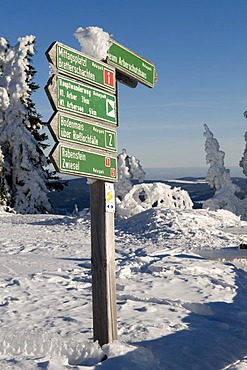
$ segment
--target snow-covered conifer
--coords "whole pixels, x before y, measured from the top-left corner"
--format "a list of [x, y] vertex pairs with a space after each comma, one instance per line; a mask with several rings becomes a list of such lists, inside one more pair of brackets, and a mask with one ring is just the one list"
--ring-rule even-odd
[[31, 101], [33, 71], [30, 67], [30, 58], [34, 53], [35, 36], [27, 36], [19, 39], [16, 47], [9, 47], [2, 37], [0, 40], [1, 45], [0, 52], [2, 57], [1, 61], [0, 80], [0, 101], [4, 102], [0, 109], [1, 126], [0, 127], [0, 141], [1, 153], [3, 161], [2, 166], [0, 203], [13, 209], [19, 213], [39, 213], [51, 211], [51, 206], [47, 196], [48, 190], [46, 186], [46, 182], [48, 175], [44, 168], [48, 163], [37, 141], [32, 133], [38, 127], [33, 125], [32, 117], [35, 112], [35, 108]]
[[213, 197], [204, 202], [203, 208], [209, 208], [210, 210], [225, 209], [230, 211], [238, 215], [243, 215], [241, 216], [246, 217], [246, 212], [244, 202], [236, 196], [236, 193], [240, 192], [240, 188], [232, 182], [230, 175], [230, 170], [225, 168], [224, 161], [225, 153], [220, 150], [220, 146], [217, 140], [216, 140], [206, 124], [204, 126], [205, 131], [204, 135], [206, 139], [205, 143], [206, 159], [207, 164], [210, 166], [207, 175], [206, 180], [210, 186], [215, 189], [215, 193]]
[[203, 125], [205, 130], [204, 135], [206, 139], [205, 143], [206, 159], [206, 163], [210, 165], [208, 171], [206, 180], [211, 187], [217, 190], [221, 189], [226, 183], [231, 183], [230, 173], [229, 169], [225, 169], [224, 162], [225, 153], [220, 150], [220, 146], [218, 142], [214, 137], [212, 133], [206, 124]]
[[240, 167], [244, 168], [243, 169], [243, 173], [246, 177], [247, 175], [247, 132], [245, 132], [245, 136], [244, 136], [246, 144], [245, 149], [243, 155], [243, 156], [240, 161], [239, 163]]
[[118, 181], [115, 187], [116, 197], [122, 200], [124, 196], [128, 193], [133, 186], [131, 180], [137, 179], [139, 182], [143, 182], [146, 174], [141, 165], [139, 160], [134, 156], [129, 156], [124, 148], [117, 158], [118, 164]]

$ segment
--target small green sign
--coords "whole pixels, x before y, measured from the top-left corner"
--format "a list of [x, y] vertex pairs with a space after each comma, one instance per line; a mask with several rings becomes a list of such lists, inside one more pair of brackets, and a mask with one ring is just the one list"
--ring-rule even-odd
[[157, 78], [154, 65], [145, 59], [144, 59], [120, 44], [113, 40], [111, 40], [111, 45], [108, 51], [107, 63], [111, 65], [116, 67], [117, 70], [119, 70], [127, 75], [149, 87], [153, 87], [156, 82]]
[[69, 142], [83, 145], [99, 149], [110, 150], [108, 151], [117, 152], [116, 144], [117, 146], [116, 137], [116, 131], [106, 128], [99, 124], [94, 124], [84, 119], [77, 119], [72, 116], [66, 115], [60, 112], [59, 112], [48, 122], [54, 133], [54, 137], [61, 141], [65, 141]]
[[116, 96], [101, 90], [92, 87], [86, 84], [80, 83], [74, 80], [58, 75], [53, 77], [56, 79], [46, 86], [46, 91], [54, 104], [56, 109], [70, 112], [78, 116], [88, 117], [95, 121], [101, 121], [117, 125], [117, 117]]
[[62, 44], [58, 42], [54, 42], [47, 51], [46, 55], [49, 61], [54, 64], [58, 71], [63, 74], [72, 76], [79, 80], [83, 80], [99, 87], [110, 91], [115, 93], [115, 68], [107, 65], [107, 64], [96, 60], [87, 56], [76, 50]]
[[52, 155], [53, 160], [54, 160], [59, 172], [81, 176], [86, 177], [90, 177], [108, 181], [111, 182], [117, 182], [117, 161], [116, 157], [113, 157], [107, 153], [101, 154], [78, 148], [67, 146], [63, 144], [59, 144]]

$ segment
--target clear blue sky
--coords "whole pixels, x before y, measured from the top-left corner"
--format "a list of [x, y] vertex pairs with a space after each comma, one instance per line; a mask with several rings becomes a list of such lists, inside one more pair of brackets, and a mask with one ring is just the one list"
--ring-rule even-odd
[[59, 41], [73, 48], [80, 50], [80, 46], [73, 34], [78, 27], [99, 26], [112, 35], [114, 39], [155, 64], [158, 75], [158, 81], [155, 87], [151, 89], [139, 84], [136, 89], [131, 89], [123, 85], [119, 86], [119, 109], [118, 152], [125, 147], [130, 155], [134, 155], [141, 160], [143, 167], [195, 167], [206, 166], [204, 147], [203, 124], [206, 123], [219, 142], [222, 150], [226, 152], [225, 166], [237, 166], [245, 148], [244, 134], [247, 129], [247, 120], [242, 116], [247, 107], [247, 0], [142, 0], [108, 1], [104, 0], [82, 1], [53, 1], [2, 0], [1, 5], [1, 13], [0, 36], [7, 38], [12, 46], [16, 43], [18, 37], [32, 34], [36, 36], [36, 45], [37, 53], [33, 59], [33, 64], [37, 72], [35, 81], [40, 85], [40, 89], [32, 96], [38, 111], [46, 121], [53, 111], [43, 89], [48, 79], [48, 63], [45, 56], [45, 51], [53, 41]]

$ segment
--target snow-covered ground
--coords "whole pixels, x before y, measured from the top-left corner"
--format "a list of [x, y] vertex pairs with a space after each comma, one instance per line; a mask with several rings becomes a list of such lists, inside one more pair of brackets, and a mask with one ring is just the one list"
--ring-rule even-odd
[[[28, 215], [0, 214], [0, 320], [1, 324], [0, 341], [0, 370], [19, 369], [25, 370], [42, 369], [56, 370], [69, 369], [88, 370], [99, 369], [116, 370], [213, 369], [247, 369], [247, 251], [238, 249], [239, 244], [247, 240], [247, 224], [228, 211], [186, 210], [151, 209], [116, 223], [116, 260], [118, 340], [101, 348], [92, 339], [91, 273], [90, 268], [90, 218], [88, 214], [75, 217], [56, 215]], [[100, 362], [106, 353], [107, 360]]]

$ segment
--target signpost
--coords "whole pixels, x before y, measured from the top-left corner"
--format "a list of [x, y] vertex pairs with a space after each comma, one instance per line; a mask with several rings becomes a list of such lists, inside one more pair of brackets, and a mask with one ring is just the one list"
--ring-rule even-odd
[[139, 56], [135, 53], [113, 40], [111, 40], [111, 45], [108, 51], [107, 63], [115, 67], [124, 74], [141, 83], [149, 87], [154, 87], [155, 83], [156, 83], [157, 77], [154, 65], [150, 62], [143, 58]]
[[70, 76], [79, 80], [83, 80], [89, 83], [102, 89], [106, 89], [114, 93], [116, 89], [115, 68], [109, 66], [104, 63], [91, 58], [87, 55], [83, 54], [76, 50], [55, 41], [46, 52], [47, 59], [57, 68], [58, 72], [67, 76]]
[[116, 289], [115, 274], [115, 251], [114, 228], [115, 197], [113, 183], [117, 181], [117, 162], [116, 153], [117, 149], [116, 130], [117, 123], [116, 68], [117, 70], [117, 79], [131, 87], [135, 87], [139, 81], [146, 86], [153, 87], [157, 79], [154, 65], [112, 40], [112, 44], [109, 51], [106, 65], [58, 42], [53, 43], [46, 52], [47, 59], [55, 66], [56, 72], [49, 80], [45, 90], [55, 112], [49, 120], [49, 128], [54, 138], [56, 145], [51, 154], [51, 158], [58, 172], [92, 178], [97, 180], [90, 185], [91, 239], [93, 319], [94, 340], [103, 345], [117, 339]]
[[53, 43], [46, 53], [47, 58], [56, 68], [59, 74], [54, 74], [45, 88], [48, 97], [55, 112], [49, 122], [49, 128], [57, 144], [51, 154], [51, 158], [57, 171], [63, 173], [92, 178], [98, 180], [90, 185], [91, 233], [93, 318], [94, 341], [98, 340], [100, 345], [105, 344], [117, 339], [116, 291], [115, 268], [114, 213], [112, 183], [117, 181], [116, 135], [117, 115], [117, 106], [115, 68], [111, 67], [106, 64], [90, 58], [78, 52], [59, 43]]

